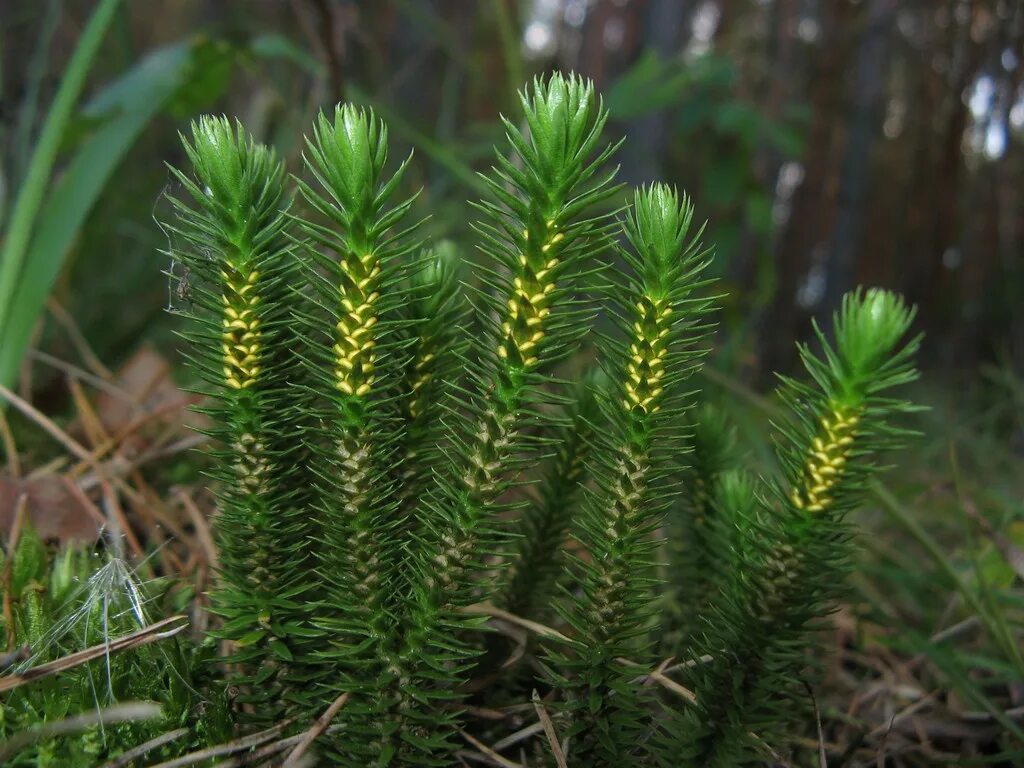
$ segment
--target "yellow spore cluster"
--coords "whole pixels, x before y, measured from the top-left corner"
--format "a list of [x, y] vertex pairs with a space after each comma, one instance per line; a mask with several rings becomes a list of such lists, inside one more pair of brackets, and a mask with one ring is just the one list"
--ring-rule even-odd
[[409, 413], [414, 418], [418, 417], [422, 411], [422, 404], [419, 399], [420, 391], [433, 379], [433, 372], [429, 366], [435, 358], [435, 353], [431, 351], [425, 351], [417, 360], [414, 367], [414, 373], [411, 385], [412, 397], [409, 403]]
[[[529, 259], [526, 254], [519, 255], [520, 273], [513, 280], [513, 290], [508, 302], [508, 314], [502, 326], [502, 337], [498, 344], [497, 353], [503, 359], [518, 360], [524, 368], [537, 364], [537, 347], [545, 336], [544, 321], [551, 311], [550, 306], [551, 296], [556, 288], [554, 272], [560, 262], [555, 250], [565, 235], [555, 231], [555, 222], [550, 219], [547, 223], [547, 234], [541, 243], [539, 258]], [[523, 231], [524, 238], [529, 239], [529, 232]]]
[[222, 342], [225, 384], [234, 389], [247, 389], [256, 383], [260, 370], [261, 332], [258, 313], [260, 298], [256, 291], [260, 272], [253, 270], [246, 275], [236, 270], [220, 272], [224, 283], [223, 304], [223, 325]]
[[672, 309], [667, 299], [644, 296], [636, 304], [637, 318], [633, 325], [633, 339], [629, 348], [629, 360], [627, 364], [624, 405], [628, 412], [638, 408], [647, 413], [657, 412], [660, 407], [658, 401], [663, 391], [661, 381], [665, 372], [665, 364], [668, 351], [668, 338], [671, 328]]
[[859, 422], [859, 415], [855, 410], [837, 407], [822, 419], [819, 435], [814, 438], [804, 471], [803, 482], [793, 490], [791, 499], [796, 507], [811, 513], [822, 513], [832, 501], [830, 493], [840, 478], [848, 458], [850, 448], [854, 441], [856, 427]]
[[334, 346], [336, 388], [345, 394], [363, 397], [369, 393], [375, 380], [374, 371], [376, 362], [374, 328], [378, 320], [376, 305], [380, 295], [376, 288], [381, 272], [379, 260], [375, 254], [367, 253], [361, 256], [352, 255], [341, 262], [343, 279], [339, 287], [341, 316], [336, 325], [336, 342]]

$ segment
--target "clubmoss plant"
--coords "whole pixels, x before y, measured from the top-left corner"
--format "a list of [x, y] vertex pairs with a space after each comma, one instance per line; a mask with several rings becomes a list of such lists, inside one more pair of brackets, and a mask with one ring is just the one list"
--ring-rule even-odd
[[874, 289], [847, 295], [834, 319], [835, 341], [830, 343], [816, 327], [821, 355], [802, 345], [800, 355], [813, 383], [808, 384], [784, 377], [780, 394], [790, 416], [778, 425], [777, 451], [785, 477], [765, 480], [755, 493], [756, 505], [739, 527], [739, 562], [729, 570], [729, 579], [706, 616], [691, 655], [710, 654], [712, 661], [692, 667], [688, 676], [698, 704], [683, 711], [668, 731], [675, 760], [664, 765], [727, 766], [754, 764], [764, 759], [765, 749], [800, 712], [806, 712], [806, 691], [800, 683], [809, 631], [842, 594], [851, 554], [850, 532], [844, 516], [860, 502], [878, 454], [899, 444], [907, 433], [891, 425], [890, 418], [914, 409], [908, 402], [890, 397], [888, 391], [917, 377], [912, 363], [919, 339], [905, 339], [915, 312], [889, 292]]
[[743, 482], [735, 472], [742, 462], [736, 431], [723, 410], [710, 404], [704, 404], [691, 415], [690, 451], [686, 458], [687, 466], [680, 479], [680, 497], [673, 505], [665, 522], [667, 557], [666, 589], [662, 620], [656, 628], [666, 654], [675, 654], [682, 650], [685, 640], [699, 625], [699, 617], [718, 587], [730, 544], [728, 531], [735, 523], [735, 504], [743, 505], [754, 495], [737, 492], [736, 484]]
[[182, 139], [194, 176], [170, 168], [184, 189], [183, 198], [170, 198], [176, 217], [165, 226], [173, 234], [170, 256], [190, 269], [192, 303], [186, 353], [201, 381], [212, 423], [214, 481], [220, 508], [216, 529], [222, 572], [212, 601], [223, 622], [214, 635], [228, 644], [239, 690], [238, 711], [243, 717], [270, 724], [290, 713], [304, 695], [310, 672], [293, 663], [310, 629], [301, 597], [315, 586], [306, 576], [312, 565], [308, 540], [319, 528], [300, 502], [297, 457], [303, 446], [288, 433], [292, 399], [289, 388], [298, 369], [290, 328], [291, 286], [296, 280], [296, 264], [289, 239], [284, 167], [272, 150], [254, 141], [239, 123], [207, 116], [192, 125], [191, 137]]
[[[899, 442], [889, 419], [910, 409], [885, 393], [912, 378], [915, 341], [899, 346], [914, 315], [891, 293], [875, 290], [848, 295], [819, 356], [800, 348], [811, 382], [784, 379], [781, 395], [790, 418], [779, 424], [780, 477], [754, 475], [719, 412], [696, 408], [690, 378], [707, 350], [714, 303], [704, 271], [713, 254], [702, 246], [691, 200], [664, 183], [641, 188], [616, 212], [614, 170], [606, 167], [618, 145], [603, 138], [608, 115], [587, 80], [557, 74], [533, 82], [521, 96], [523, 127], [504, 119], [507, 140], [485, 180], [489, 198], [476, 204], [481, 259], [472, 271], [423, 247], [410, 220], [413, 198], [403, 185], [404, 163], [390, 172], [387, 128], [371, 111], [345, 104], [318, 118], [307, 143], [299, 203], [291, 207], [284, 169], [273, 154], [223, 118], [202, 119], [184, 144], [193, 172], [175, 171], [187, 194], [175, 203], [173, 255], [199, 277], [187, 351], [209, 394], [223, 567], [212, 601], [222, 620], [214, 635], [230, 644], [223, 675], [241, 693], [231, 702], [241, 730], [287, 719], [294, 731], [309, 727], [334, 700], [346, 702], [312, 750], [326, 766], [451, 766], [467, 744], [500, 742], [508, 722], [483, 726], [466, 711], [494, 713], [513, 695], [536, 688], [568, 749], [570, 766], [741, 765], [763, 759], [766, 744], [784, 750], [813, 628], [838, 598], [850, 547], [845, 515], [857, 503], [878, 452]], [[681, 667], [694, 700], [660, 694], [643, 680], [663, 653], [711, 661]], [[602, 372], [567, 387], [553, 372], [581, 345], [597, 356]], [[547, 765], [545, 741], [517, 747], [507, 757]], [[582, 300], [595, 272], [611, 283], [597, 308]], [[516, 642], [488, 642], [480, 631], [488, 613]], [[596, 313], [605, 315], [593, 346], [588, 335]]]
[[635, 763], [645, 715], [641, 689], [632, 682], [637, 673], [617, 660], [625, 657], [643, 665], [653, 661], [650, 646], [643, 639], [654, 603], [650, 598], [655, 582], [657, 541], [653, 535], [674, 492], [670, 480], [680, 454], [678, 427], [686, 404], [683, 382], [698, 366], [710, 303], [697, 293], [708, 257], [691, 231], [692, 203], [664, 184], [638, 190], [622, 227], [631, 249], [621, 253], [631, 270], [624, 283], [613, 292], [611, 304], [620, 333], [606, 340], [602, 350], [613, 387], [602, 403], [604, 427], [592, 456], [590, 474], [597, 484], [588, 494], [575, 534], [588, 557], [572, 560], [579, 593], [566, 597], [560, 613], [578, 638], [572, 655], [557, 648], [548, 662], [553, 669], [572, 671], [556, 673], [556, 683], [568, 689], [568, 716], [574, 727], [573, 758], [587, 765], [614, 766]]
[[577, 514], [588, 474], [586, 464], [594, 442], [594, 426], [600, 419], [598, 395], [607, 385], [607, 377], [598, 369], [580, 379], [563, 420], [553, 439], [557, 451], [550, 461], [536, 490], [536, 496], [523, 511], [518, 528], [520, 535], [516, 540], [505, 584], [498, 594], [498, 605], [516, 615], [531, 619], [546, 620], [550, 612], [556, 584], [565, 570], [563, 554], [570, 525]]
[[[376, 683], [387, 660], [382, 645], [393, 629], [388, 603], [397, 575], [394, 531], [398, 524], [398, 496], [392, 464], [399, 435], [391, 401], [401, 373], [399, 350], [402, 320], [397, 311], [406, 270], [405, 257], [419, 245], [403, 225], [413, 198], [395, 199], [406, 163], [389, 175], [387, 129], [373, 112], [343, 104], [330, 116], [320, 114], [306, 148], [306, 167], [318, 187], [298, 181], [304, 199], [322, 221], [300, 221], [305, 237], [303, 272], [312, 289], [312, 307], [299, 319], [308, 381], [317, 396], [310, 419], [314, 425], [308, 437], [317, 498], [314, 504], [322, 531], [314, 550], [322, 595], [312, 607], [326, 642], [308, 662], [322, 664], [324, 692], [318, 699], [322, 707], [342, 691], [358, 691]], [[382, 749], [379, 727], [380, 703], [364, 696], [352, 702], [349, 726], [335, 739], [338, 753], [349, 759], [365, 759]]]

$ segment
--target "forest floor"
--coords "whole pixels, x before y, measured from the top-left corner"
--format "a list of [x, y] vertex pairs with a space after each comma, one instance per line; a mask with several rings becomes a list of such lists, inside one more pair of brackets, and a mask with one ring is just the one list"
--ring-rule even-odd
[[[838, 766], [1018, 765], [1005, 750], [1024, 745], [1024, 675], [1020, 639], [1024, 624], [1024, 428], [1024, 384], [1001, 370], [986, 371], [984, 393], [976, 397], [942, 387], [921, 388], [917, 399], [931, 406], [916, 426], [922, 434], [873, 488], [857, 519], [859, 559], [851, 575], [852, 595], [822, 630], [824, 653], [811, 664], [823, 668], [821, 683], [807, 690], [818, 719], [807, 728], [794, 764]], [[59, 413], [43, 413], [13, 392], [5, 393], [11, 407], [0, 415], [0, 433], [8, 460], [0, 479], [0, 528], [13, 537], [29, 521], [44, 539], [55, 544], [103, 541], [133, 566], [140, 582], [168, 576], [184, 585], [182, 610], [197, 638], [210, 624], [205, 595], [218, 563], [210, 522], [215, 503], [202, 478], [194, 450], [204, 439], [192, 430], [202, 419], [188, 409], [196, 398], [183, 393], [173, 378], [173, 366], [150, 347], [141, 349], [117, 371], [107, 370], [84, 345], [79, 350], [80, 366], [37, 354], [36, 370], [59, 374], [47, 388], [53, 401], [64, 403]], [[734, 416], [751, 445], [764, 445], [773, 403], [722, 374], [708, 371], [704, 383], [734, 404]], [[33, 382], [22, 381], [22, 391], [31, 391]]]

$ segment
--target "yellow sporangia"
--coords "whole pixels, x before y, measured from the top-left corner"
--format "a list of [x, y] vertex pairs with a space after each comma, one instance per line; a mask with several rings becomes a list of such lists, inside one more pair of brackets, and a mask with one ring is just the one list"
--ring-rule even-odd
[[261, 333], [258, 312], [260, 298], [256, 292], [259, 272], [255, 270], [245, 273], [231, 269], [230, 273], [226, 271], [220, 272], [224, 282], [222, 347], [223, 353], [223, 371], [226, 385], [235, 389], [247, 389], [256, 383], [260, 370]]
[[342, 261], [341, 266], [344, 278], [339, 287], [341, 311], [341, 317], [336, 326], [337, 335], [334, 346], [336, 387], [345, 394], [363, 397], [369, 393], [375, 380], [374, 372], [376, 359], [374, 350], [375, 342], [373, 330], [378, 320], [376, 305], [380, 295], [376, 288], [381, 271], [378, 257], [371, 252], [360, 256], [352, 255]]
[[424, 352], [416, 361], [414, 368], [414, 377], [411, 385], [411, 389], [413, 397], [408, 405], [410, 415], [415, 418], [422, 412], [422, 406], [419, 397], [421, 390], [433, 379], [433, 373], [429, 367], [431, 363], [435, 358], [435, 352]]
[[653, 299], [645, 295], [636, 304], [637, 318], [633, 325], [633, 339], [629, 348], [629, 358], [626, 374], [624, 406], [628, 412], [637, 407], [648, 413], [657, 412], [660, 407], [658, 400], [663, 391], [661, 381], [665, 372], [665, 364], [668, 351], [668, 338], [671, 328], [672, 309], [665, 298]]
[[[525, 368], [537, 363], [537, 347], [545, 336], [544, 321], [551, 311], [550, 306], [551, 297], [556, 288], [554, 272], [560, 261], [551, 250], [564, 239], [564, 234], [555, 232], [555, 221], [547, 221], [548, 234], [540, 248], [539, 270], [526, 255], [519, 255], [521, 273], [513, 279], [512, 294], [508, 301], [508, 313], [502, 325], [502, 337], [498, 344], [497, 353], [503, 359], [517, 359]], [[529, 238], [528, 233], [524, 231], [524, 237]]]
[[856, 410], [839, 406], [822, 418], [819, 435], [814, 438], [800, 484], [792, 492], [792, 501], [797, 508], [813, 513], [823, 512], [832, 501], [830, 493], [840, 478], [849, 455], [850, 448], [854, 441], [855, 432], [860, 416]]

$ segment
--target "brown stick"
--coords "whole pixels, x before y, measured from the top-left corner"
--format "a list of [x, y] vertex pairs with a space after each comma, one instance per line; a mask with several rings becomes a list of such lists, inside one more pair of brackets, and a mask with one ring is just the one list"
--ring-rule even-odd
[[347, 692], [336, 698], [328, 708], [305, 734], [302, 739], [288, 755], [280, 768], [294, 768], [309, 747], [327, 728], [333, 719], [346, 703], [349, 697]]
[[532, 700], [546, 736], [558, 768], [568, 768], [565, 756], [563, 752], [553, 723], [536, 689], [532, 691]]
[[108, 642], [102, 643], [42, 665], [30, 668], [21, 673], [0, 677], [0, 692], [10, 690], [35, 680], [54, 675], [108, 654], [140, 647], [177, 635], [188, 626], [187, 617], [179, 614], [155, 623], [136, 632]]
[[27, 513], [28, 503], [28, 497], [26, 493], [22, 493], [18, 499], [8, 547], [0, 581], [0, 585], [3, 589], [3, 614], [6, 631], [6, 647], [8, 651], [13, 650], [16, 642], [10, 581], [13, 561]]

